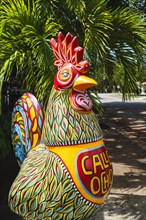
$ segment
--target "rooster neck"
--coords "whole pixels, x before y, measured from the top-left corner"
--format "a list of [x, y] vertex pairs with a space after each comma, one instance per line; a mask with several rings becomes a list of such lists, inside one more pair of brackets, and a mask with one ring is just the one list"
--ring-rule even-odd
[[100, 127], [98, 123], [97, 117], [92, 110], [89, 114], [83, 114], [75, 111], [72, 107], [69, 100], [70, 92], [70, 90], [62, 91], [58, 91], [53, 88], [51, 92], [48, 104], [46, 111], [44, 124], [41, 141], [47, 144], [52, 145], [61, 145], [61, 143], [65, 143], [69, 142], [71, 144], [77, 143], [78, 141], [81, 143], [85, 143], [90, 141], [99, 140], [102, 135]]

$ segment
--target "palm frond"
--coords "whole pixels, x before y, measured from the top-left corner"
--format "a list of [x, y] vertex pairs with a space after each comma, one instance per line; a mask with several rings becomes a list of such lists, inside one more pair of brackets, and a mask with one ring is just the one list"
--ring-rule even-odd
[[[57, 34], [57, 32], [61, 29], [61, 25], [56, 22], [53, 16], [47, 14], [41, 18], [41, 14], [43, 11], [43, 7], [37, 3], [40, 1], [22, 0], [11, 0], [13, 1], [4, 0], [0, 6], [1, 10], [0, 19], [0, 34], [1, 42], [0, 40], [1, 50], [0, 59], [1, 73], [0, 71], [1, 82], [8, 80], [13, 70], [14, 65], [17, 70], [17, 76], [18, 78], [23, 76], [23, 83], [26, 88], [33, 92], [36, 91], [35, 87], [37, 83], [33, 84], [32, 85], [32, 81], [34, 81], [34, 77], [38, 80], [42, 78], [40, 75], [38, 78], [37, 74], [39, 75], [49, 71], [48, 70], [53, 67], [52, 58], [52, 53], [49, 42], [51, 37]], [[53, 83], [53, 81], [50, 75], [47, 77], [51, 79], [50, 82]], [[42, 90], [42, 94], [46, 93]]]
[[[112, 13], [114, 29], [115, 32], [120, 41], [125, 42], [130, 46], [131, 45], [135, 48], [142, 47], [145, 45], [146, 35], [145, 22], [144, 18], [139, 15], [142, 15], [138, 12], [132, 13], [130, 9], [129, 8], [126, 8], [122, 9], [118, 9], [113, 12]], [[136, 45], [132, 43], [137, 43]]]
[[97, 91], [94, 90], [94, 91], [89, 92], [88, 94], [91, 100], [92, 100], [93, 106], [93, 111], [100, 116], [102, 116], [104, 111], [103, 108], [103, 107], [102, 103], [98, 97]]
[[145, 36], [146, 36], [145, 21], [141, 18], [139, 13], [133, 13], [127, 8], [122, 9], [118, 8], [112, 12], [113, 26], [113, 30], [110, 31], [109, 36], [109, 47], [106, 47], [106, 53], [104, 58], [102, 62], [105, 69], [106, 74], [109, 80], [114, 79], [116, 74], [115, 70], [116, 66], [121, 65], [122, 69], [121, 68], [121, 73], [123, 76], [122, 86], [123, 90], [123, 98], [124, 100], [128, 98], [132, 95], [137, 95], [138, 91], [137, 81], [139, 81], [139, 66], [142, 61], [142, 56], [144, 53], [144, 49], [146, 46]]
[[26, 2], [23, 0], [12, 0], [11, 2], [7, 0], [4, 0], [1, 5], [1, 15], [4, 20], [6, 18], [13, 27], [17, 27], [17, 26], [21, 27], [29, 23], [34, 25], [34, 21], [33, 17], [35, 16], [35, 6], [34, 1], [27, 1], [27, 5]]
[[82, 22], [85, 34], [85, 38], [84, 43], [85, 50], [90, 51], [90, 48], [94, 48], [92, 49], [95, 50], [98, 55], [98, 56], [102, 57], [105, 52], [105, 49], [108, 44], [109, 37], [108, 34], [109, 30], [113, 29], [112, 28], [111, 17], [110, 12], [106, 10], [106, 7], [107, 1], [103, 0], [99, 2], [100, 1], [95, 1], [91, 0], [93, 1], [85, 1], [85, 6], [80, 11], [79, 18], [81, 21]]

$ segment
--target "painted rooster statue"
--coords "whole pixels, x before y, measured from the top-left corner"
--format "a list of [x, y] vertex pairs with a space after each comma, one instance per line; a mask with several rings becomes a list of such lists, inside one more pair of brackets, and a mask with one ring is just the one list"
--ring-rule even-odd
[[92, 103], [87, 94], [86, 89], [96, 85], [94, 80], [85, 76], [89, 69], [89, 63], [83, 59], [83, 49], [78, 44], [77, 36], [73, 38], [69, 32], [65, 37], [59, 32], [57, 42], [54, 38], [50, 41], [55, 57], [54, 65], [58, 68], [46, 110], [45, 117], [43, 120], [43, 114], [39, 104], [35, 97], [29, 93], [25, 93], [16, 103], [13, 110], [12, 131], [12, 137], [17, 159], [21, 165], [19, 173], [11, 187], [9, 194], [9, 205], [12, 211], [26, 219], [31, 220], [61, 220], [83, 220], [88, 219], [96, 214], [108, 196], [112, 182], [112, 165], [107, 151], [104, 144], [100, 127], [98, 123], [97, 117], [92, 110]]

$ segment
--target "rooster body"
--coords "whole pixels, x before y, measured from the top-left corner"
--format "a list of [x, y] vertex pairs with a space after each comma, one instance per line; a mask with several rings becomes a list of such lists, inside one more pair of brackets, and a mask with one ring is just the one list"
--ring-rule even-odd
[[[28, 148], [28, 144], [25, 146], [25, 141], [20, 140], [22, 135], [17, 134], [21, 132], [18, 128], [22, 123], [14, 117], [12, 128], [13, 132], [13, 143], [16, 149], [21, 149], [20, 143], [23, 143], [23, 148], [27, 148], [26, 153], [26, 158], [21, 159], [22, 164], [19, 173], [14, 182], [10, 190], [9, 197], [9, 205], [12, 210], [26, 219], [31, 219], [36, 220], [41, 219], [45, 220], [61, 219], [66, 220], [77, 219], [84, 220], [96, 214], [108, 196], [112, 182], [112, 165], [102, 139], [102, 133], [96, 116], [92, 110], [92, 103], [87, 94], [86, 89], [96, 84], [94, 80], [84, 76], [89, 71], [89, 65], [87, 61], [83, 61], [83, 49], [77, 45], [77, 37], [73, 38], [68, 33], [64, 39], [63, 33], [58, 33], [58, 43], [52, 38], [51, 43], [56, 60], [55, 64], [58, 70], [54, 80], [54, 85], [51, 92], [46, 111], [44, 121], [42, 115], [40, 108], [38, 113], [38, 108], [33, 108], [33, 115], [36, 115], [39, 120], [32, 120], [32, 128], [35, 132], [31, 136], [36, 144]], [[37, 136], [35, 127], [40, 124], [41, 130]], [[32, 117], [27, 114], [26, 121]], [[34, 106], [34, 100], [31, 99], [30, 103]], [[18, 114], [15, 109], [14, 116]], [[15, 108], [20, 105], [19, 101]], [[25, 96], [29, 96], [28, 92]], [[25, 101], [21, 99], [22, 103]]]

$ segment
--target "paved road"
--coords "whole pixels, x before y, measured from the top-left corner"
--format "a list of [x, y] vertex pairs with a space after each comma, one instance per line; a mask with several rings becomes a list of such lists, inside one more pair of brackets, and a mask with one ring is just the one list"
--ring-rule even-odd
[[132, 100], [126, 101], [127, 102], [122, 101], [122, 97], [121, 94], [117, 93], [113, 94], [115, 93], [99, 93], [98, 95], [102, 103], [115, 103], [115, 102], [119, 104], [119, 103], [124, 104], [139, 103], [145, 103], [146, 105], [146, 94], [144, 97], [144, 95], [133, 98], [130, 99]]
[[114, 175], [113, 187], [103, 210], [93, 219], [98, 220], [146, 220], [146, 208], [145, 210], [146, 202], [146, 97], [142, 96], [128, 102], [123, 102], [119, 95], [111, 94], [99, 94], [100, 100], [102, 101], [104, 109], [104, 113], [100, 121], [103, 128], [104, 137], [106, 146], [110, 154], [113, 163]]
[[140, 96], [130, 101], [124, 102], [122, 101], [122, 97], [117, 94], [108, 93], [108, 94], [102, 93], [104, 94], [99, 94], [99, 97], [102, 103], [105, 110], [103, 117], [108, 124], [110, 124], [110, 127], [115, 127], [121, 133], [129, 138], [140, 146], [146, 150], [146, 96]]

